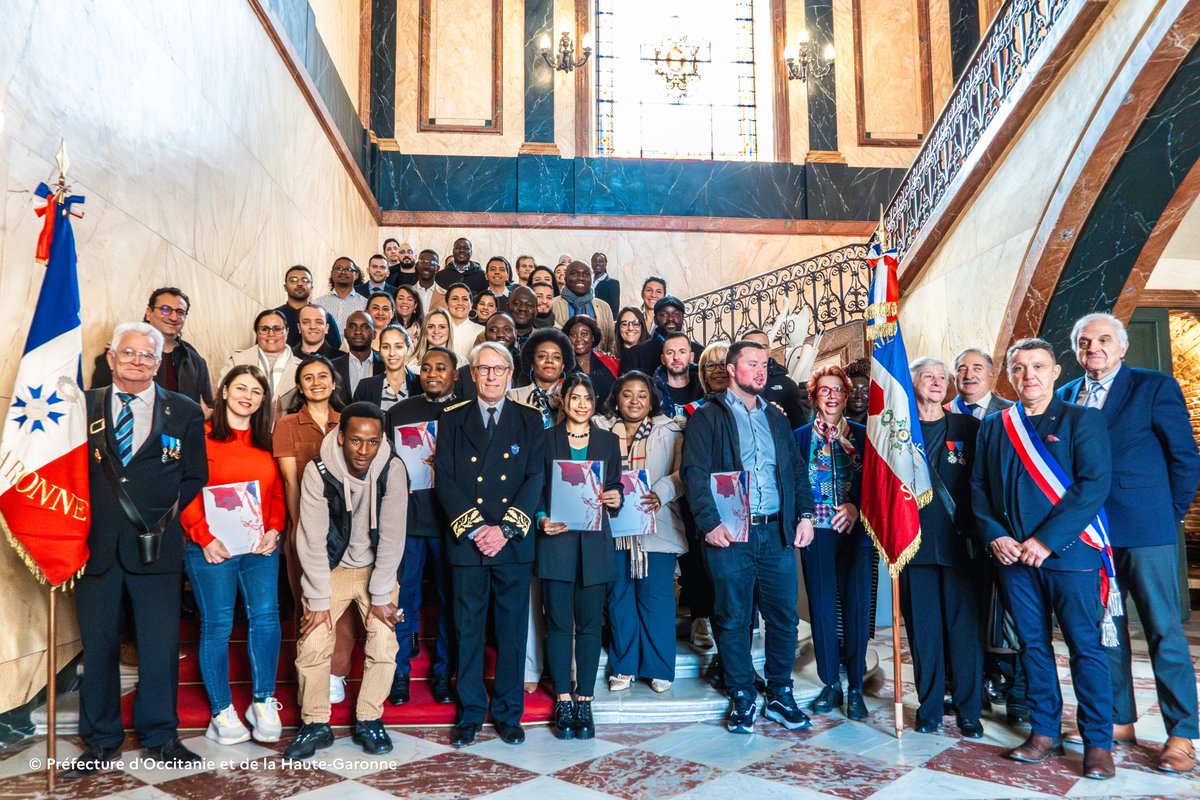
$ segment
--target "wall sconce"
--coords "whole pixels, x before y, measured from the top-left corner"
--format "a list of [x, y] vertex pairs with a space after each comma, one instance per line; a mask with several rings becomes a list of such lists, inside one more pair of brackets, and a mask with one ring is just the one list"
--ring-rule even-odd
[[553, 69], [569, 73], [576, 68], [582, 67], [588, 60], [592, 51], [592, 33], [585, 33], [582, 42], [582, 57], [576, 60], [574, 47], [570, 32], [565, 25], [560, 34], [558, 46], [558, 53], [556, 57], [551, 56], [551, 40], [549, 34], [543, 34], [539, 42], [540, 53], [545, 63]]
[[822, 54], [823, 60], [819, 61], [812, 51], [807, 30], [802, 28], [796, 48], [789, 53], [785, 53], [785, 59], [789, 80], [799, 80], [806, 83], [809, 78], [822, 78], [831, 71], [835, 55], [834, 47], [832, 43], [827, 44]]

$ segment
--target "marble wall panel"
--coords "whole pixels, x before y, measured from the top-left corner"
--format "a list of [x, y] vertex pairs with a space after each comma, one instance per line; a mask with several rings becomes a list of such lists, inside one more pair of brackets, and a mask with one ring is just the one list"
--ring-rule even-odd
[[855, 0], [858, 12], [860, 39], [855, 45], [861, 61], [863, 96], [857, 99], [862, 106], [863, 126], [855, 135], [872, 139], [888, 139], [915, 140], [926, 132], [922, 92], [924, 67], [921, 50], [922, 33], [919, 23], [919, 5], [926, 0]]
[[477, 0], [428, 0], [430, 28], [426, 90], [428, 94], [428, 123], [455, 125], [495, 125], [493, 109], [493, 64], [491, 43], [494, 31], [493, 5]]
[[315, 23], [315, 29], [324, 43], [332, 63], [345, 88], [347, 95], [353, 100], [356, 108], [359, 95], [359, 79], [361, 31], [360, 20], [361, 3], [357, 0], [308, 0]]
[[956, 80], [962, 75], [980, 41], [980, 15], [979, 0], [949, 0], [949, 18], [952, 74]]
[[951, 31], [950, 4], [959, 0], [929, 0], [930, 32], [930, 48], [933, 83], [933, 111], [935, 122], [958, 78], [952, 73], [951, 54]]
[[814, 163], [805, 164], [807, 196], [806, 214], [808, 219], [821, 220], [870, 220], [879, 218], [881, 205], [887, 206], [907, 171], [897, 168], [863, 168], [840, 164]]
[[525, 80], [524, 103], [525, 131], [524, 136], [525, 142], [553, 142], [555, 131], [554, 71], [545, 61], [540, 52], [540, 38], [554, 30], [554, 0], [527, 0], [524, 4], [524, 58]]
[[[396, 0], [371, 0], [372, 4], [370, 55], [371, 94], [370, 129], [380, 138], [394, 138], [396, 109], [398, 28]], [[411, 40], [413, 48], [417, 46], [411, 27], [405, 34], [405, 46]]]
[[1168, 258], [1163, 257], [1155, 266], [1148, 280], [1145, 288], [1149, 290], [1200, 290], [1200, 259]]

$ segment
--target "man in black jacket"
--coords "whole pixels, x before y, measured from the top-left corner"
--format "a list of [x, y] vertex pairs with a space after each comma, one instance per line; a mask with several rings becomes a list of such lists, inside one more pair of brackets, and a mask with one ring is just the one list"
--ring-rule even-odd
[[84, 575], [76, 582], [77, 612], [83, 649], [79, 731], [88, 746], [64, 777], [77, 778], [93, 774], [119, 754], [123, 740], [118, 656], [122, 593], [128, 594], [137, 632], [138, 685], [133, 704], [133, 724], [148, 759], [174, 767], [191, 765], [200, 759], [179, 741], [177, 712], [180, 596], [184, 543], [177, 513], [194, 499], [208, 479], [203, 416], [199, 405], [183, 395], [163, 389], [154, 382], [164, 343], [160, 332], [146, 323], [128, 323], [115, 328], [106, 358], [112, 373], [112, 386], [89, 390], [89, 473], [92, 523], [88, 538], [90, 554]]
[[608, 304], [614, 315], [618, 314], [621, 307], [620, 302], [620, 283], [618, 279], [610, 275], [607, 271], [608, 260], [606, 254], [598, 252], [591, 255], [591, 264], [593, 275], [593, 292], [595, 297], [602, 300]]
[[[183, 340], [181, 335], [190, 309], [190, 300], [182, 290], [174, 287], [163, 287], [152, 291], [144, 315], [144, 321], [159, 331], [163, 337], [162, 357], [153, 381], [163, 388], [184, 395], [201, 405], [207, 413], [213, 402], [210, 374], [205, 360], [194, 347]], [[92, 390], [113, 384], [113, 375], [106, 351], [97, 357], [91, 383]]]
[[442, 269], [435, 274], [435, 283], [444, 290], [448, 291], [450, 286], [456, 283], [463, 283], [467, 285], [473, 298], [488, 287], [486, 275], [478, 263], [472, 260], [472, 244], [467, 238], [459, 238], [454, 243], [452, 250], [452, 260]]
[[[726, 726], [733, 733], [751, 733], [758, 711], [750, 649], [752, 618], [756, 601], [766, 624], [766, 675], [768, 699], [763, 715], [793, 730], [811, 725], [793, 697], [791, 676], [797, 638], [797, 562], [793, 548], [806, 546], [813, 538], [813, 500], [806, 463], [797, 450], [786, 417], [760, 397], [766, 383], [768, 354], [757, 342], [739, 341], [731, 346], [725, 360], [731, 386], [698, 409], [689, 420], [683, 445], [682, 472], [687, 495], [699, 530], [705, 532], [705, 556], [715, 588], [713, 623], [731, 703]], [[722, 522], [710, 484], [714, 473], [736, 473], [747, 472], [749, 491], [746, 539], [741, 539]]]
[[[622, 374], [634, 370], [641, 371], [651, 376], [661, 364], [665, 335], [683, 331], [685, 308], [683, 302], [674, 296], [666, 295], [656, 303], [653, 316], [654, 330], [649, 339], [626, 350], [620, 362], [620, 370]], [[691, 348], [697, 362], [703, 347], [692, 340]]]

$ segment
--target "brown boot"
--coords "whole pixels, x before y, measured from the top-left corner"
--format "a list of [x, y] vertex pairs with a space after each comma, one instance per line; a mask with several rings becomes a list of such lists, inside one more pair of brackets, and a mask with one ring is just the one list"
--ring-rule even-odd
[[[1126, 724], [1113, 724], [1113, 740], [1114, 744], [1136, 744], [1136, 736], [1133, 723]], [[1080, 745], [1084, 744], [1081, 732], [1076, 728], [1065, 733], [1063, 737], [1064, 741], [1071, 744]]]
[[1062, 755], [1064, 751], [1061, 741], [1037, 734], [1031, 734], [1023, 745], [1005, 752], [1006, 758], [1025, 763], [1038, 763], [1053, 755]]
[[1108, 749], [1097, 747], [1086, 747], [1084, 752], [1082, 770], [1082, 777], [1099, 780], [1106, 780], [1115, 777], [1115, 768], [1111, 753]]
[[1190, 740], [1182, 737], [1171, 736], [1164, 745], [1155, 767], [1163, 772], [1174, 773], [1183, 773], [1191, 771], [1195, 766], [1195, 750]]

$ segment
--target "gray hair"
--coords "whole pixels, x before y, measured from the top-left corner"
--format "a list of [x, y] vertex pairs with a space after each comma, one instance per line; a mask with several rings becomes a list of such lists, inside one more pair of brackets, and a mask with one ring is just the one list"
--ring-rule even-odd
[[1123, 345], [1127, 345], [1129, 340], [1127, 331], [1123, 322], [1111, 314], [1098, 312], [1085, 315], [1076, 321], [1071, 331], [1070, 338], [1073, 349], [1078, 350], [1078, 341], [1084, 329], [1091, 323], [1101, 321], [1110, 323], [1115, 329], [1118, 341]]
[[128, 322], [119, 324], [114, 328], [110, 341], [110, 349], [116, 351], [119, 347], [122, 340], [126, 335], [133, 334], [145, 336], [153, 342], [156, 356], [161, 360], [164, 344], [164, 338], [161, 332], [146, 322]]
[[948, 371], [946, 363], [943, 360], [928, 356], [919, 358], [910, 363], [909, 367], [911, 379], [915, 382], [920, 372], [925, 369], [935, 367], [940, 367], [944, 376], [948, 378]]
[[954, 371], [957, 372], [961, 359], [968, 354], [975, 354], [982, 358], [987, 364], [990, 370], [994, 370], [994, 364], [992, 356], [980, 348], [974, 347], [968, 347], [959, 352], [954, 358], [953, 363]]
[[1024, 338], [1014, 343], [1006, 352], [1006, 362], [1007, 366], [1011, 371], [1011, 365], [1013, 358], [1017, 352], [1032, 350], [1045, 350], [1050, 354], [1053, 361], [1057, 364], [1057, 358], [1053, 346], [1047, 340], [1039, 338]]
[[510, 369], [514, 368], [514, 362], [511, 352], [504, 346], [496, 342], [485, 341], [474, 346], [469, 354], [468, 361], [473, 369], [477, 364], [479, 355], [486, 350], [490, 350], [502, 356]]

